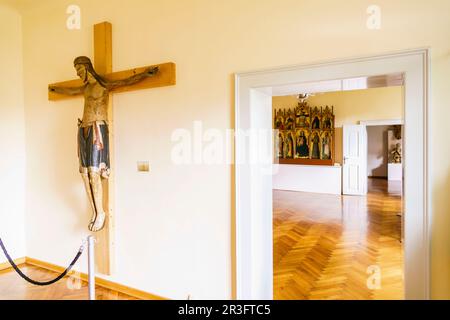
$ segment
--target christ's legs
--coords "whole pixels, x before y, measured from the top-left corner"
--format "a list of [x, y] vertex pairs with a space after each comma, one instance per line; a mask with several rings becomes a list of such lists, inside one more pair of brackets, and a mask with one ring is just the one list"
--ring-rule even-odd
[[106, 215], [103, 209], [103, 193], [102, 182], [100, 173], [92, 172], [89, 175], [89, 180], [93, 198], [93, 202], [95, 206], [94, 215], [89, 226], [89, 230], [95, 232], [99, 231], [104, 227]]
[[94, 198], [92, 193], [92, 189], [90, 184], [89, 175], [86, 173], [81, 173], [81, 174], [89, 201], [90, 205], [91, 205], [93, 214], [92, 217], [91, 221], [89, 225], [89, 230], [93, 230], [91, 228], [95, 221], [97, 216], [97, 212], [96, 207], [94, 202]]
[[78, 135], [78, 153], [80, 165], [80, 170], [88, 197], [93, 211], [92, 217], [88, 227], [90, 231], [96, 232], [102, 230], [105, 224], [106, 216], [103, 207], [103, 195], [102, 178], [107, 179], [109, 171], [109, 143], [108, 128], [106, 123], [95, 122], [89, 126], [82, 127], [80, 120]]

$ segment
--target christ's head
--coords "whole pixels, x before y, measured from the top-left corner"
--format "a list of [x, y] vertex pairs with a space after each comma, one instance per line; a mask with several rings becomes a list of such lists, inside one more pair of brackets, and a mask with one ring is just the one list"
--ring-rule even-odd
[[[89, 73], [87, 70], [86, 66], [85, 66], [82, 64], [78, 64], [74, 66], [77, 72], [77, 74], [83, 81], [85, 83], [89, 82]], [[92, 75], [91, 76], [92, 78]]]
[[98, 75], [94, 69], [91, 61], [88, 57], [82, 56], [78, 57], [74, 60], [74, 66], [77, 72], [77, 74], [80, 78], [85, 84], [99, 82], [103, 86], [104, 82], [102, 78]]

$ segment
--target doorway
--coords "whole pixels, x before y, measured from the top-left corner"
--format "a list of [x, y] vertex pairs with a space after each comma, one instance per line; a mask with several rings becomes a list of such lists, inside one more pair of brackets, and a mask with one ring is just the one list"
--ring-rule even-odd
[[[359, 119], [381, 119], [394, 116], [403, 119], [404, 102], [403, 77], [397, 76], [398, 81], [377, 81], [375, 86], [373, 78], [367, 78], [358, 85], [348, 85], [356, 79], [335, 80], [346, 85], [324, 86], [316, 82], [314, 92], [283, 96], [277, 96], [278, 89], [273, 90], [273, 124], [278, 133], [279, 141], [274, 149], [280, 167], [273, 176], [273, 235], [274, 299], [308, 300], [313, 299], [390, 299], [397, 300], [405, 298], [403, 276], [404, 266], [401, 225], [402, 204], [401, 183], [391, 172], [399, 167], [401, 177], [402, 159], [400, 147], [398, 154], [394, 147], [402, 142], [401, 133], [401, 121], [384, 120], [359, 121]], [[307, 84], [293, 86], [295, 90], [313, 90]], [[384, 75], [376, 78], [392, 79], [393, 75]]]
[[403, 73], [406, 79], [405, 94], [405, 155], [408, 161], [405, 165], [405, 194], [407, 200], [405, 204], [405, 298], [410, 299], [427, 299], [429, 295], [428, 284], [429, 280], [428, 269], [429, 260], [428, 209], [427, 119], [428, 83], [428, 50], [417, 50], [394, 54], [288, 68], [237, 74], [236, 79], [236, 206], [236, 286], [238, 299], [273, 299], [272, 200], [270, 192], [272, 184], [272, 175], [268, 173], [272, 167], [272, 160], [250, 161], [252, 154], [257, 154], [262, 144], [268, 151], [273, 143], [269, 138], [262, 142], [244, 133], [256, 129], [271, 130], [271, 117], [262, 117], [257, 115], [271, 114], [271, 99], [274, 88], [294, 83], [307, 83], [337, 79], [345, 79], [384, 74]]

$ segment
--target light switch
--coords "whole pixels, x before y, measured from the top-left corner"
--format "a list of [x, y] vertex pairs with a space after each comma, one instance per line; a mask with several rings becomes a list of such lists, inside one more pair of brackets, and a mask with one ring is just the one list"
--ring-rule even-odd
[[148, 161], [139, 161], [138, 160], [137, 165], [138, 172], [149, 172], [150, 170], [150, 166]]

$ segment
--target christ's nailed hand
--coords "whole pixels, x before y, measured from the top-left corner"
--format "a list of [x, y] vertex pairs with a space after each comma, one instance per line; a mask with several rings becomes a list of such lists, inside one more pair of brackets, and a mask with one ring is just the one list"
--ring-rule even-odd
[[50, 92], [55, 92], [56, 91], [56, 87], [51, 85], [50, 86], [49, 84], [48, 89]]
[[151, 68], [147, 68], [145, 72], [147, 75], [148, 76], [153, 76], [159, 71], [159, 67], [149, 67]]

